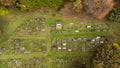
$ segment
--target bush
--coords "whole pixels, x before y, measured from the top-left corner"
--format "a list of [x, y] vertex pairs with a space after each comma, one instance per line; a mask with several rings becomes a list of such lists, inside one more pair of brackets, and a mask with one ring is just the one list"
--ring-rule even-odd
[[[119, 61], [120, 53], [120, 49], [117, 48], [120, 48], [118, 44], [117, 43], [113, 43], [113, 45], [109, 44], [111, 45], [105, 45], [102, 47], [100, 47], [98, 48], [94, 58], [93, 59], [93, 67], [91, 68], [120, 68]], [[116, 48], [113, 48], [114, 47]]]
[[111, 12], [109, 15], [109, 20], [111, 20], [111, 21], [120, 23], [120, 6], [116, 6]]
[[63, 0], [21, 0], [17, 2], [16, 5], [16, 6], [22, 10], [31, 10], [36, 9], [42, 6], [49, 8], [58, 9], [60, 8], [63, 3]]
[[0, 16], [4, 16], [4, 15], [8, 14], [8, 9], [7, 9], [4, 7], [0, 7]]
[[79, 10], [80, 12], [83, 7], [82, 2], [81, 0], [77, 0], [73, 3], [75, 11], [79, 12]]

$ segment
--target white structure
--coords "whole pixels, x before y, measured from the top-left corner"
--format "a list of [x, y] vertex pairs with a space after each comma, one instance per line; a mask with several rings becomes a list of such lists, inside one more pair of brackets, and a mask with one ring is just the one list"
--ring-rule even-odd
[[68, 48], [64, 47], [62, 48], [65, 50]]
[[64, 46], [65, 46], [68, 44], [66, 43], [61, 44]]
[[75, 30], [75, 32], [79, 32], [79, 30]]
[[91, 28], [91, 26], [87, 26], [87, 28]]
[[57, 23], [56, 25], [56, 29], [62, 29], [62, 24], [61, 23]]
[[63, 48], [59, 47], [58, 46], [58, 50], [61, 50]]
[[102, 37], [98, 36], [97, 35], [96, 39], [100, 39]]
[[72, 49], [68, 49], [68, 51], [72, 51]]

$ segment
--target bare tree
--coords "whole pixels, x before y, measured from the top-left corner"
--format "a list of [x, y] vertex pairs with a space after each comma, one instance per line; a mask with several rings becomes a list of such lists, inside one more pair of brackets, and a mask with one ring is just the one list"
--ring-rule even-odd
[[91, 14], [96, 17], [96, 18], [101, 19], [107, 15], [113, 8], [114, 4], [113, 0], [83, 0], [83, 2], [86, 12]]

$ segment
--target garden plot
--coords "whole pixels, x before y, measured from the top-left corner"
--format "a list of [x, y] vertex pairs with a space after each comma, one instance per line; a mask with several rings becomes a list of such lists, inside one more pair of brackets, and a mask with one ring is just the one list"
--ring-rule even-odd
[[45, 39], [40, 39], [42, 40], [38, 39], [34, 40], [33, 38], [33, 40], [29, 39], [10, 39], [5, 42], [1, 44], [0, 49], [0, 54], [7, 54], [5, 53], [10, 54], [17, 53], [17, 54], [21, 53], [25, 53], [26, 55], [26, 53], [37, 52], [41, 52], [45, 53], [47, 51], [47, 47], [46, 44]]
[[8, 40], [0, 44], [0, 54], [13, 54], [14, 52], [13, 39], [8, 39]]
[[33, 18], [35, 19], [26, 20], [26, 22], [19, 26], [16, 30], [17, 35], [32, 35], [39, 36], [47, 34], [46, 33], [45, 20], [45, 18]]
[[74, 52], [82, 52], [95, 51], [92, 49], [98, 46], [101, 46], [105, 44], [106, 44], [107, 40], [105, 36], [96, 36], [98, 37], [88, 38], [74, 38], [76, 37], [72, 38], [53, 38], [51, 42], [51, 47], [52, 51], [62, 51], [65, 52], [63, 51]]
[[7, 65], [2, 67], [3, 68], [7, 67], [5, 68], [47, 68], [46, 61], [46, 59], [44, 58], [38, 58], [34, 57], [36, 58], [29, 58], [23, 59], [25, 58], [20, 59], [16, 59], [4, 60], [0, 60], [5, 64], [0, 64], [3, 65]]
[[55, 51], [81, 51], [81, 48], [84, 47], [85, 44], [82, 42], [77, 41], [79, 40], [75, 40], [75, 38], [68, 38], [70, 39], [66, 38], [56, 38], [52, 40], [52, 50]]
[[[80, 56], [76, 57], [56, 57], [53, 59], [52, 60], [52, 68], [82, 68], [83, 66], [87, 68], [91, 67], [90, 66], [90, 62], [89, 58], [91, 57], [87, 57]], [[87, 59], [84, 59], [85, 58]], [[89, 61], [88, 62], [88, 60], [89, 60]], [[76, 67], [77, 66], [79, 67]]]
[[20, 53], [18, 52], [22, 53], [26, 53], [37, 52], [44, 52], [44, 54], [47, 50], [45, 39], [40, 40], [38, 39], [34, 40], [28, 39], [14, 39], [14, 48], [15, 52]]
[[80, 22], [76, 22], [72, 23], [74, 22], [68, 22], [70, 23], [66, 22], [67, 23], [60, 21], [56, 21], [55, 23], [51, 23], [50, 25], [51, 29], [51, 33], [54, 34], [58, 34], [62, 33], [60, 34], [68, 33], [72, 33], [70, 34], [74, 33], [72, 34], [77, 33], [91, 32], [107, 32], [108, 30], [108, 25], [106, 24], [100, 24], [90, 23], [92, 24], [84, 23], [84, 24]]

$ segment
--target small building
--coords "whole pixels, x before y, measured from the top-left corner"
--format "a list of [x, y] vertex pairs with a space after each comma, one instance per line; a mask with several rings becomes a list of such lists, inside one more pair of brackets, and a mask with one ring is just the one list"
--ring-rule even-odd
[[80, 24], [84, 24], [84, 22], [80, 22]]
[[78, 38], [78, 41], [82, 41], [82, 38]]
[[100, 39], [102, 37], [98, 36], [97, 35], [96, 39]]
[[47, 31], [45, 29], [41, 29], [42, 33], [43, 32]]
[[20, 40], [19, 39], [15, 39], [14, 42], [14, 46], [19, 46], [20, 44]]
[[56, 50], [57, 48], [56, 44], [55, 46], [52, 46], [52, 50]]
[[71, 26], [75, 23], [69, 23], [70, 27]]
[[63, 46], [66, 46], [68, 44], [66, 43], [62, 43]]
[[97, 40], [93, 39], [92, 38], [91, 42], [95, 42]]
[[91, 32], [91, 30], [89, 29], [87, 29], [86, 32]]
[[91, 45], [91, 43], [90, 45], [91, 40], [87, 40], [85, 44], [87, 47]]
[[101, 32], [101, 30], [99, 29], [95, 30], [98, 32]]
[[24, 51], [24, 54], [30, 54], [32, 52], [30, 51]]
[[38, 19], [40, 23], [44, 23], [45, 22], [45, 18], [38, 18]]
[[107, 29], [103, 29], [102, 32], [107, 32]]
[[79, 32], [79, 30], [75, 30], [75, 32]]
[[6, 50], [6, 48], [5, 47], [1, 47], [0, 50], [0, 52], [5, 52]]
[[54, 34], [58, 31], [55, 30], [51, 30], [51, 33]]
[[59, 47], [58, 46], [58, 50], [61, 50], [63, 48]]
[[61, 48], [64, 50], [65, 50], [68, 48], [66, 47]]
[[41, 49], [44, 54], [47, 50], [47, 49], [44, 45]]
[[78, 41], [78, 38], [73, 38], [72, 41], [74, 42]]
[[25, 50], [25, 47], [20, 47], [21, 52], [22, 51]]
[[65, 30], [60, 31], [63, 33], [64, 33], [68, 32]]
[[104, 44], [104, 41], [100, 41], [100, 44]]
[[91, 26], [89, 25], [87, 25], [87, 28], [91, 28]]
[[65, 43], [68, 41], [66, 39], [62, 39], [62, 42]]
[[56, 25], [56, 29], [62, 29], [62, 25], [61, 22], [57, 22]]
[[72, 51], [72, 49], [68, 49], [68, 51]]

